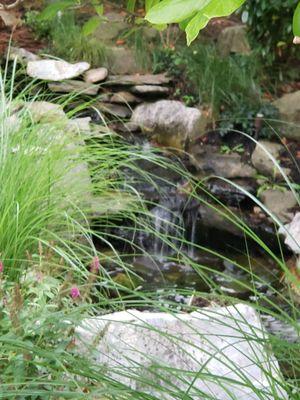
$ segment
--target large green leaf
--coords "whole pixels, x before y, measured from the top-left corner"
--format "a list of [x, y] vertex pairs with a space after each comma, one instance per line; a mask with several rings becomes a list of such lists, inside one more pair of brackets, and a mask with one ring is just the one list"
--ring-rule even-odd
[[187, 40], [187, 44], [190, 45], [193, 40], [195, 40], [201, 30], [208, 24], [209, 20], [210, 19], [201, 12], [198, 12], [190, 21], [188, 24], [185, 29], [186, 33]]
[[237, 10], [246, 0], [210, 0], [208, 4], [201, 10], [205, 16], [206, 16], [211, 19], [211, 18], [228, 16]]
[[162, 24], [177, 23], [182, 21], [190, 17], [196, 12], [200, 10], [208, 4], [211, 0], [164, 0], [150, 9], [146, 15], [145, 19], [154, 24]]
[[300, 2], [299, 2], [295, 11], [293, 19], [293, 30], [294, 36], [300, 36]]
[[246, 0], [164, 0], [152, 8], [151, 8], [146, 15], [146, 19], [153, 24], [161, 24], [180, 23], [181, 28], [185, 27], [188, 45], [196, 38], [200, 31], [202, 29], [206, 26], [211, 18], [217, 17], [228, 16], [238, 9]]

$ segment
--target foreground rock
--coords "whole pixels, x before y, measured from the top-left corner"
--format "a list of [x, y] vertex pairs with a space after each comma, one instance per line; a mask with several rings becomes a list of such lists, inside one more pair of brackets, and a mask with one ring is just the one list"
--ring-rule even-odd
[[61, 105], [49, 102], [43, 101], [35, 101], [27, 104], [27, 110], [29, 111], [31, 119], [35, 123], [67, 123], [68, 119]]
[[71, 79], [77, 77], [89, 69], [90, 65], [86, 62], [80, 62], [76, 64], [71, 64], [65, 61], [47, 59], [45, 60], [29, 61], [27, 67], [27, 74], [31, 77], [37, 79], [53, 81], [59, 81], [67, 79]]
[[293, 139], [300, 140], [300, 90], [295, 92], [287, 94], [276, 100], [272, 104], [279, 110], [280, 116], [283, 122], [282, 129], [281, 129], [283, 136]]
[[144, 133], [150, 135], [161, 144], [167, 146], [183, 150], [188, 139], [192, 140], [204, 133], [207, 123], [206, 115], [196, 108], [187, 107], [182, 103], [178, 101], [166, 100], [161, 100], [154, 103], [146, 103], [139, 106], [134, 110], [131, 121], [140, 126]]
[[[133, 389], [161, 399], [174, 399], [179, 393], [188, 391], [190, 399], [211, 398], [222, 400], [236, 399], [254, 400], [262, 398], [271, 400], [276, 398], [287, 399], [287, 394], [278, 386], [281, 379], [278, 363], [264, 343], [266, 333], [255, 310], [246, 305], [240, 304], [232, 307], [214, 307], [204, 308], [190, 314], [176, 314], [141, 312], [134, 310], [120, 312], [96, 318], [86, 319], [77, 330], [79, 337], [78, 346], [83, 352], [88, 346], [94, 360], [100, 367], [105, 369], [111, 377]], [[269, 376], [273, 377], [271, 388]], [[255, 383], [253, 389], [249, 382]]]
[[[253, 165], [260, 174], [273, 178], [280, 180], [284, 179], [282, 173], [276, 165], [280, 163], [280, 153], [285, 149], [281, 144], [277, 143], [270, 142], [265, 140], [260, 140], [257, 144], [255, 149], [252, 155], [251, 160]], [[282, 168], [282, 170], [287, 176], [291, 173], [290, 169]]]

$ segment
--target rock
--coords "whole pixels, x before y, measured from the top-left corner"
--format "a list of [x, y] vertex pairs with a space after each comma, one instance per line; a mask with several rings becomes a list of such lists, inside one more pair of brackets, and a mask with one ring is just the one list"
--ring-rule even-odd
[[120, 75], [110, 76], [108, 82], [107, 80], [107, 84], [112, 85], [127, 85], [131, 86], [142, 85], [162, 85], [167, 84], [171, 82], [171, 78], [166, 75], [167, 74], [161, 73], [163, 74], [156, 74], [154, 75], [150, 74], [138, 75], [140, 74], [132, 75], [123, 75], [125, 76]]
[[84, 117], [82, 118], [76, 118], [68, 121], [68, 123], [67, 127], [70, 132], [79, 133], [83, 133], [88, 136], [91, 134], [91, 124], [92, 118], [90, 117]]
[[56, 123], [58, 122], [63, 123], [67, 123], [68, 121], [67, 117], [63, 109], [59, 104], [55, 104], [50, 102], [42, 101], [36, 101], [28, 103], [26, 107], [29, 112], [32, 119], [34, 123]]
[[102, 42], [109, 44], [116, 41], [121, 35], [125, 30], [129, 30], [131, 27], [128, 22], [125, 21], [124, 15], [116, 12], [110, 12], [105, 14], [105, 17], [99, 26], [93, 33], [93, 37]]
[[184, 149], [187, 141], [191, 141], [196, 137], [204, 133], [207, 124], [207, 120], [204, 114], [199, 109], [195, 108], [187, 107], [182, 103], [178, 101], [166, 100], [161, 100], [154, 103], [146, 103], [139, 106], [134, 110], [131, 121], [132, 122], [140, 126], [143, 132], [151, 136], [161, 144], [163, 145], [180, 149]]
[[15, 59], [22, 64], [26, 64], [30, 61], [36, 61], [40, 60], [40, 57], [37, 55], [23, 48], [11, 47], [10, 47], [8, 51], [7, 56], [9, 60], [15, 60]]
[[135, 85], [130, 89], [133, 93], [141, 95], [156, 96], [163, 96], [169, 94], [169, 88], [167, 87], [155, 85]]
[[80, 62], [76, 64], [71, 64], [65, 61], [47, 59], [45, 60], [29, 61], [27, 67], [27, 73], [30, 77], [43, 80], [56, 81], [61, 81], [67, 79], [71, 79], [76, 77], [80, 75], [86, 71], [90, 68], [89, 64], [85, 62]]
[[[300, 126], [299, 128], [300, 120], [300, 89], [298, 91], [284, 95], [280, 98], [276, 100], [272, 103], [279, 111], [280, 117], [284, 123], [282, 126], [282, 132], [285, 137], [293, 139], [300, 140]], [[289, 125], [284, 124], [289, 122]]]
[[205, 146], [198, 149], [196, 147], [192, 148], [191, 153], [191, 162], [201, 174], [202, 176], [213, 175], [231, 179], [232, 178], [253, 178], [257, 175], [255, 169], [251, 166], [242, 162], [240, 155], [236, 153], [226, 154], [220, 154], [219, 150], [213, 146]]
[[93, 106], [101, 112], [108, 114], [117, 118], [119, 118], [123, 119], [131, 117], [132, 113], [132, 112], [128, 107], [121, 105], [109, 103], [107, 103], [98, 102]]
[[139, 103], [143, 100], [140, 99], [136, 96], [129, 92], [123, 91], [115, 93], [110, 97], [110, 102], [114, 103], [125, 104], [134, 104]]
[[250, 200], [247, 193], [255, 196], [257, 191], [257, 185], [255, 179], [239, 179], [231, 180], [230, 183], [220, 179], [213, 178], [208, 180], [208, 181], [205, 185], [213, 196], [220, 200], [225, 204], [236, 207], [238, 206], [245, 205]]
[[295, 254], [300, 255], [300, 212], [299, 212], [297, 213], [296, 213], [292, 221], [288, 224], [284, 226], [280, 226], [279, 233], [285, 236], [285, 243]]
[[[270, 154], [278, 163], [280, 154], [284, 149], [284, 148], [281, 144], [270, 142], [266, 140], [260, 140], [257, 144], [253, 153], [251, 159], [253, 165], [260, 174], [280, 180], [283, 180], [283, 177], [280, 171], [276, 166], [274, 162], [270, 157]], [[286, 175], [290, 175], [291, 170], [286, 168], [282, 168], [282, 169]]]
[[241, 25], [234, 26], [228, 27], [223, 30], [219, 36], [217, 45], [220, 53], [223, 57], [230, 55], [231, 53], [244, 54], [250, 54], [251, 50], [247, 36], [247, 30], [245, 25]]
[[89, 95], [97, 95], [100, 87], [100, 85], [97, 85], [75, 80], [69, 80], [67, 81], [61, 82], [57, 82], [49, 83], [48, 85], [49, 89], [53, 92], [62, 93], [74, 93]]
[[269, 189], [264, 191], [260, 194], [260, 198], [268, 210], [278, 217], [281, 222], [285, 223], [291, 220], [293, 215], [288, 211], [297, 205], [297, 200], [294, 195], [292, 191], [288, 190], [284, 191], [273, 189]]
[[109, 59], [108, 64], [110, 73], [117, 75], [122, 75], [142, 73], [146, 71], [138, 64], [134, 50], [123, 47], [109, 47], [108, 57]]
[[[253, 308], [243, 303], [227, 307], [211, 307], [203, 308], [189, 314], [179, 314], [147, 312], [132, 310], [118, 312], [100, 317], [85, 319], [75, 332], [79, 336], [76, 343], [79, 352], [88, 352], [93, 361], [106, 370], [109, 376], [120, 383], [151, 397], [168, 400], [174, 399], [173, 389], [178, 393], [189, 393], [189, 397], [194, 399], [207, 398], [222, 400], [228, 400], [233, 398], [249, 400], [288, 398], [280, 384], [283, 379], [276, 359], [269, 349], [267, 335], [261, 323], [259, 316]], [[252, 388], [249, 382], [255, 382]], [[274, 377], [271, 382], [269, 376]]]
[[107, 68], [103, 67], [101, 68], [91, 69], [84, 73], [84, 79], [86, 83], [96, 83], [104, 81], [107, 77], [108, 76], [108, 72]]

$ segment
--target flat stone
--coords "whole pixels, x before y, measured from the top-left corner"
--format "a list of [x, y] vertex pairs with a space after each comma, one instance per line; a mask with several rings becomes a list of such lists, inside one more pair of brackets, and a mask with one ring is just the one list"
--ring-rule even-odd
[[65, 61], [47, 59], [45, 60], [29, 61], [27, 65], [27, 74], [31, 77], [37, 79], [52, 81], [60, 81], [77, 77], [86, 71], [90, 68], [89, 64], [85, 62], [80, 62], [75, 64], [71, 64]]
[[154, 103], [146, 103], [139, 106], [134, 110], [131, 121], [136, 124], [139, 125], [144, 133], [149, 135], [159, 143], [165, 146], [172, 147], [179, 149], [184, 149], [187, 142], [190, 141], [204, 133], [207, 123], [207, 119], [204, 113], [202, 113], [198, 108], [187, 107], [182, 103], [178, 101], [166, 100], [161, 100]]
[[269, 189], [264, 191], [260, 194], [260, 198], [268, 210], [274, 214], [283, 224], [291, 220], [293, 216], [289, 211], [298, 204], [295, 196], [292, 191], [288, 190], [284, 191], [273, 189]]
[[230, 55], [231, 53], [240, 54], [250, 54], [251, 50], [247, 36], [247, 27], [244, 25], [237, 25], [235, 26], [227, 27], [223, 29], [218, 38], [217, 46], [220, 53], [223, 57]]
[[[260, 174], [264, 175], [281, 180], [283, 180], [283, 177], [280, 171], [272, 159], [272, 157], [275, 161], [279, 162], [279, 158], [280, 154], [284, 149], [282, 145], [278, 143], [274, 143], [266, 140], [260, 140], [257, 144], [251, 158], [252, 163], [255, 168]], [[291, 170], [287, 168], [282, 168], [282, 169], [286, 175], [290, 175]]]
[[30, 61], [36, 61], [40, 60], [40, 57], [37, 55], [23, 48], [11, 47], [10, 47], [7, 54], [9, 60], [15, 60], [15, 59], [22, 64], [26, 64]]
[[109, 103], [98, 102], [93, 106], [96, 108], [101, 112], [108, 114], [117, 118], [119, 118], [123, 119], [131, 117], [132, 113], [132, 111], [127, 107], [122, 105]]
[[[188, 393], [189, 397], [194, 399], [207, 398], [222, 400], [239, 399], [252, 400], [281, 398], [288, 399], [287, 395], [279, 384], [283, 380], [277, 360], [266, 343], [268, 336], [260, 321], [260, 317], [252, 307], [243, 304], [227, 307], [211, 307], [203, 308], [189, 314], [175, 314], [159, 312], [142, 312], [135, 310], [122, 311], [100, 317], [85, 319], [76, 330], [78, 337], [76, 343], [78, 351], [89, 354], [94, 363], [105, 369], [110, 377], [134, 390], [146, 393], [151, 397], [168, 400], [174, 399], [175, 393]], [[249, 383], [254, 382], [253, 389]], [[275, 378], [270, 381], [269, 376]]]
[[133, 94], [129, 92], [123, 91], [115, 93], [110, 97], [110, 102], [114, 103], [125, 104], [133, 104], [140, 103], [142, 100]]
[[108, 76], [108, 72], [107, 68], [103, 67], [101, 68], [91, 69], [84, 73], [84, 79], [86, 83], [96, 83], [104, 81], [107, 77]]
[[283, 121], [281, 128], [282, 133], [285, 137], [293, 139], [300, 140], [300, 126], [299, 128], [300, 120], [300, 89], [298, 91], [284, 95], [280, 98], [276, 100], [272, 103], [279, 111], [281, 120]]
[[147, 95], [152, 96], [150, 95], [157, 96], [161, 96], [169, 94], [169, 88], [167, 87], [155, 85], [135, 85], [130, 89], [133, 93], [141, 95]]
[[127, 85], [131, 86], [142, 85], [162, 85], [167, 84], [171, 82], [171, 78], [166, 75], [167, 74], [161, 73], [163, 74], [156, 74], [154, 75], [150, 74], [138, 75], [140, 74], [132, 75], [120, 75], [110, 76], [108, 82], [107, 80], [107, 84], [114, 85]]
[[58, 82], [48, 83], [48, 85], [49, 89], [53, 92], [62, 93], [74, 93], [89, 95], [97, 95], [100, 87], [99, 85], [91, 84], [85, 82], [74, 80], [67, 80], [69, 81]]
[[254, 178], [257, 173], [253, 167], [243, 162], [240, 155], [236, 153], [226, 154], [221, 154], [216, 147], [210, 146], [204, 146], [200, 148], [195, 147], [191, 151], [191, 156], [190, 158], [191, 162], [203, 176], [214, 175], [226, 178]]

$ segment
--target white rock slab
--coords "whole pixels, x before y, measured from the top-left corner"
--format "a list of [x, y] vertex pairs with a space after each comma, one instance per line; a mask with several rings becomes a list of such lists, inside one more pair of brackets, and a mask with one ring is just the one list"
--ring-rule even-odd
[[86, 71], [90, 68], [90, 64], [86, 62], [80, 62], [75, 64], [71, 64], [65, 61], [57, 60], [45, 59], [47, 60], [29, 61], [27, 65], [27, 73], [30, 77], [43, 80], [54, 81], [59, 81], [67, 79], [71, 79], [76, 77], [80, 75]]
[[284, 226], [279, 228], [279, 233], [285, 236], [285, 243], [295, 254], [300, 255], [300, 212], [296, 213], [292, 221], [288, 224]]
[[[280, 382], [281, 378], [278, 364], [270, 349], [266, 349], [262, 343], [267, 336], [254, 309], [246, 305], [240, 304], [235, 306], [226, 307], [204, 308], [190, 314], [174, 314], [143, 312], [133, 310], [123, 311], [92, 319], [86, 319], [77, 330], [79, 337], [77, 345], [83, 351], [90, 351], [95, 362], [107, 370], [111, 377], [133, 389], [155, 396], [159, 399], [167, 399], [184, 398], [184, 393], [188, 393], [188, 398], [201, 399], [207, 398], [222, 400], [236, 399], [240, 400], [275, 399], [268, 376], [272, 376]], [[287, 395], [278, 385], [275, 389], [280, 399], [286, 399]], [[260, 397], [254, 391], [260, 390]]]

